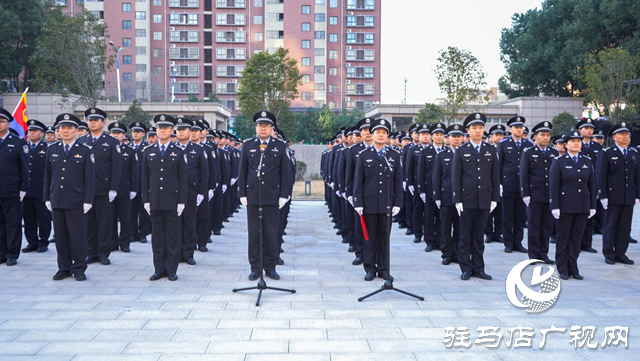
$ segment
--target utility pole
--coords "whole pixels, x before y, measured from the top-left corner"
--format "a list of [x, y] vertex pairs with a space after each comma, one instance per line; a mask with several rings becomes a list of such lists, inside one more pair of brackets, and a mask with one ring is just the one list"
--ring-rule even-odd
[[403, 104], [406, 105], [407, 97], [407, 85], [408, 79], [406, 76], [404, 79], [404, 95]]

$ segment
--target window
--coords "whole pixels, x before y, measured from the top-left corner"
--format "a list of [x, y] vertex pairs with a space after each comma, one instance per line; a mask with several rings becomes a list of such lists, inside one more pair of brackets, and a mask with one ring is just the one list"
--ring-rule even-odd
[[156, 58], [161, 58], [162, 56], [162, 49], [158, 48], [154, 48], [153, 51], [153, 56]]
[[128, 65], [132, 64], [132, 56], [130, 55], [125, 55], [122, 57], [123, 63], [124, 65]]
[[346, 33], [347, 39], [346, 43], [349, 44], [374, 44], [374, 33]]
[[338, 34], [330, 34], [329, 41], [330, 42], [338, 42]]
[[329, 86], [329, 93], [333, 93], [334, 94], [338, 92], [338, 86], [334, 84], [330, 85]]
[[314, 103], [314, 107], [317, 108], [322, 108], [325, 104], [325, 100], [315, 100]]
[[310, 101], [311, 99], [311, 93], [309, 92], [302, 92], [301, 95], [301, 99], [304, 101]]
[[325, 22], [325, 14], [323, 13], [316, 13], [315, 16], [315, 22]]
[[146, 72], [146, 64], [137, 64], [136, 67], [136, 72]]
[[321, 66], [315, 66], [314, 69], [314, 73], [317, 74], [324, 74], [325, 72], [325, 66], [323, 65], [319, 65]]
[[176, 73], [175, 75], [179, 76], [188, 77], [192, 77], [199, 76], [199, 66], [197, 65], [178, 65], [180, 66], [176, 66]]
[[226, 66], [222, 65], [224, 66], [217, 66], [216, 69], [216, 76], [221, 77], [236, 77], [241, 76], [245, 68], [245, 66]]
[[122, 29], [123, 29], [127, 30], [132, 28], [132, 22], [129, 20], [123, 20], [122, 23]]
[[142, 46], [136, 46], [136, 55], [145, 55], [147, 54], [146, 47]]
[[199, 59], [199, 48], [192, 48], [183, 47], [179, 48], [170, 48], [169, 51], [169, 58], [172, 59]]
[[302, 45], [302, 49], [310, 49], [311, 41], [309, 40], [302, 40], [301, 45]]
[[329, 51], [329, 59], [338, 59], [338, 52], [336, 50], [333, 50]]
[[162, 6], [162, 0], [153, 0], [153, 5], [156, 6]]
[[301, 78], [301, 82], [304, 84], [306, 84], [310, 83], [311, 78], [310, 75], [306, 74], [303, 74]]
[[123, 76], [123, 81], [128, 83], [132, 82], [132, 73], [124, 73]]
[[303, 5], [302, 8], [302, 14], [311, 14], [311, 6], [309, 5]]
[[131, 47], [132, 45], [132, 39], [130, 38], [123, 38], [123, 45], [121, 46], [126, 47]]
[[375, 85], [373, 84], [346, 84], [346, 94], [351, 95], [374, 95], [375, 89]]
[[216, 59], [245, 59], [246, 57], [246, 49], [242, 48], [217, 48], [216, 51]]
[[169, 0], [169, 6], [172, 7], [188, 7], [195, 8], [199, 7], [199, 0]]
[[156, 75], [161, 75], [162, 73], [162, 67], [160, 66], [154, 66], [153, 69], [153, 74]]
[[329, 24], [332, 25], [338, 25], [338, 17], [332, 16], [330, 16], [329, 19]]
[[373, 27], [374, 25], [374, 16], [347, 16], [347, 26], [369, 27]]
[[325, 39], [325, 32], [323, 31], [315, 31], [314, 38], [317, 39]]
[[259, 32], [255, 32], [257, 33], [254, 33], [254, 41], [262, 41], [263, 39], [263, 33]]
[[136, 20], [146, 20], [146, 12], [144, 11], [136, 11]]
[[373, 50], [346, 50], [345, 55], [346, 60], [349, 61], [374, 61], [375, 59], [375, 51]]
[[329, 71], [329, 75], [332, 76], [337, 76], [338, 70], [338, 68], [336, 67], [330, 67]]
[[262, 7], [263, 5], [263, 0], [254, 0], [254, 7]]
[[162, 21], [162, 15], [160, 14], [154, 14], [153, 17], [153, 23], [161, 23]]
[[308, 57], [303, 57], [301, 60], [301, 65], [304, 66], [310, 66], [310, 58]]
[[198, 25], [198, 14], [187, 14], [171, 13], [170, 16], [170, 24], [187, 25]]
[[314, 55], [317, 56], [321, 57], [325, 56], [325, 48], [315, 48], [314, 51]]
[[261, 16], [254, 16], [254, 20], [253, 23], [256, 24], [263, 24], [263, 17]]
[[235, 94], [236, 92], [236, 83], [216, 83], [216, 89], [217, 93], [222, 94]]
[[346, 4], [347, 9], [352, 10], [350, 9], [370, 10], [374, 10], [375, 6], [374, 4], [375, 0], [347, 0], [347, 6]]
[[146, 37], [146, 29], [136, 29], [136, 37], [140, 37], [142, 38]]
[[329, 7], [332, 8], [337, 8], [338, 6], [338, 0], [330, 0], [329, 3]]
[[131, 3], [123, 3], [122, 6], [122, 11], [125, 12], [131, 12], [132, 10], [132, 8]]
[[307, 23], [303, 22], [302, 25], [302, 30], [303, 32], [307, 32], [311, 31], [311, 23]]
[[326, 3], [326, 1], [324, 0], [315, 0], [315, 4], [318, 5], [325, 5]]
[[162, 32], [153, 32], [153, 40], [162, 40]]
[[325, 84], [323, 83], [315, 83], [314, 86], [314, 90], [317, 91], [325, 91]]
[[348, 67], [346, 68], [347, 78], [373, 78], [374, 76], [374, 68], [372, 67]]
[[198, 31], [170, 31], [170, 41], [173, 42], [198, 42]]

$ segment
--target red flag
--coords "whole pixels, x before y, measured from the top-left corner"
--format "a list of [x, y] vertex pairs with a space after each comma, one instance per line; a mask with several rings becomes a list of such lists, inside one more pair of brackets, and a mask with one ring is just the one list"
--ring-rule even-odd
[[365, 240], [369, 240], [368, 234], [365, 221], [363, 215], [360, 215], [361, 225], [362, 225], [363, 233]]
[[28, 120], [27, 110], [26, 95], [27, 89], [22, 95], [20, 100], [15, 109], [13, 115], [15, 122], [10, 125], [18, 132], [21, 137], [25, 137], [28, 128], [27, 124]]

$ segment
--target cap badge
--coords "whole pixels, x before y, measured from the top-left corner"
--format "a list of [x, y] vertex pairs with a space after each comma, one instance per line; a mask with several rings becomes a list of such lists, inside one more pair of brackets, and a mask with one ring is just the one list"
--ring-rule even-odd
[[96, 112], [96, 110], [92, 108], [90, 112], [92, 113], [90, 114], [95, 114]]
[[65, 120], [69, 120], [69, 115], [67, 114], [65, 114], [64, 117]]
[[381, 125], [385, 125], [385, 121], [383, 120], [381, 120]]
[[544, 122], [544, 126], [548, 126], [548, 122]]
[[518, 116], [516, 120], [519, 122], [521, 121], [521, 118], [519, 117]]
[[475, 116], [475, 119], [481, 119], [481, 116], [478, 112]]
[[622, 127], [626, 127], [626, 125], [624, 122], [622, 123], [621, 124]]
[[261, 116], [266, 117], [267, 115], [267, 114], [264, 110], [261, 114]]
[[161, 121], [164, 121], [165, 120], [165, 116], [163, 115], [161, 115], [160, 118]]

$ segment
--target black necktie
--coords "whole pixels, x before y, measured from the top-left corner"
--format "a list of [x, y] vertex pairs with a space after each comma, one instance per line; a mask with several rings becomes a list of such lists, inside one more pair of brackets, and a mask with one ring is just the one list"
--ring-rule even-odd
[[64, 151], [65, 156], [67, 156], [67, 155], [69, 151], [69, 145], [67, 144], [66, 146], [65, 144]]

